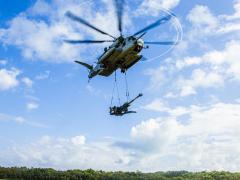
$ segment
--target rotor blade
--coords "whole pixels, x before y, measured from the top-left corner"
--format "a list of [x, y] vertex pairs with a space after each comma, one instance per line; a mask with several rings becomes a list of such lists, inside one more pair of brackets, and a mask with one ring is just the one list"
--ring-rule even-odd
[[177, 43], [178, 42], [174, 42], [168, 41], [170, 42], [165, 41], [167, 42], [144, 42], [144, 44], [148, 44], [159, 45], [176, 45]]
[[134, 34], [133, 36], [135, 36], [141, 33], [145, 32], [158, 26], [165, 23], [165, 22], [169, 21], [172, 17], [172, 15], [168, 15], [160, 19], [146, 27], [139, 31]]
[[117, 39], [115, 37], [107, 33], [92, 25], [88, 22], [81, 18], [75, 15], [69, 11], [67, 11], [66, 14], [66, 16], [73, 20], [85, 25], [101, 33], [102, 34], [108, 35], [109, 36], [113, 38], [113, 39]]
[[112, 40], [64, 40], [64, 42], [72, 44], [76, 44], [89, 43], [98, 43], [111, 42], [115, 42]]
[[124, 7], [124, 0], [115, 0], [115, 4], [117, 16], [118, 22], [118, 29], [121, 35], [122, 35], [122, 22]]

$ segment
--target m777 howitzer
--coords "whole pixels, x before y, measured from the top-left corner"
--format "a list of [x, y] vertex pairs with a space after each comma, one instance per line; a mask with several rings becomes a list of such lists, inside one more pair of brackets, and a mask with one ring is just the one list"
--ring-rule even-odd
[[110, 107], [110, 115], [121, 116], [125, 115], [126, 114], [132, 113], [136, 113], [136, 111], [130, 111], [129, 112], [128, 107], [130, 107], [131, 103], [132, 103], [137, 99], [142, 96], [144, 95], [140, 93], [140, 94], [130, 101], [125, 103], [121, 106], [117, 107], [117, 106]]

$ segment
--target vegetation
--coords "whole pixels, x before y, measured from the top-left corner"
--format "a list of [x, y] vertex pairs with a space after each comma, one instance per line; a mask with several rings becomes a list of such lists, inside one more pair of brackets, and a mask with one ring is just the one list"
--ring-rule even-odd
[[170, 179], [177, 180], [230, 180], [236, 180], [240, 179], [240, 173], [220, 172], [215, 171], [211, 172], [196, 172], [196, 173], [184, 171], [179, 171], [159, 172], [153, 173], [131, 172], [123, 172], [119, 171], [117, 172], [113, 172], [95, 171], [91, 169], [87, 170], [77, 170], [57, 171], [53, 169], [47, 168], [33, 168], [29, 169], [25, 167], [18, 168], [16, 167], [8, 168], [0, 167], [0, 179], [12, 179], [47, 180], [136, 180], [166, 180]]

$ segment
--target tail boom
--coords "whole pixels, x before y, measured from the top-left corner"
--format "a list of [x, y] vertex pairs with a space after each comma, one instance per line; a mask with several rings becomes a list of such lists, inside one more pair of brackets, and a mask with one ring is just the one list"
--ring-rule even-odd
[[77, 63], [85, 67], [90, 70], [94, 69], [93, 68], [93, 66], [83, 62], [79, 61], [74, 61]]

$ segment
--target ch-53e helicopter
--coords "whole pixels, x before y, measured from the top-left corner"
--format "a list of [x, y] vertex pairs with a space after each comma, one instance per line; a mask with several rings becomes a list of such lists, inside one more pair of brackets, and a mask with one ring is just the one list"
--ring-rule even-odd
[[161, 45], [174, 45], [177, 43], [172, 41], [166, 42], [147, 42], [142, 39], [145, 34], [150, 30], [167, 22], [173, 17], [176, 17], [171, 13], [159, 19], [155, 22], [149, 25], [130, 36], [126, 37], [122, 34], [122, 21], [124, 2], [123, 0], [115, 0], [116, 11], [118, 22], [118, 29], [120, 33], [120, 37], [115, 37], [106, 32], [105, 32], [91, 24], [82, 18], [74, 14], [70, 11], [66, 12], [66, 16], [73, 20], [82, 24], [100, 33], [108, 36], [114, 39], [112, 40], [65, 40], [65, 42], [73, 44], [92, 43], [96, 43], [113, 42], [109, 47], [105, 47], [102, 55], [98, 58], [96, 66], [90, 65], [84, 62], [76, 61], [75, 62], [84, 66], [89, 70], [89, 76], [88, 74], [89, 79], [90, 79], [97, 75], [105, 76], [109, 76], [115, 71], [119, 68], [121, 71], [123, 73], [143, 58], [141, 52], [143, 48], [148, 48], [148, 46], [144, 47], [144, 44]]

